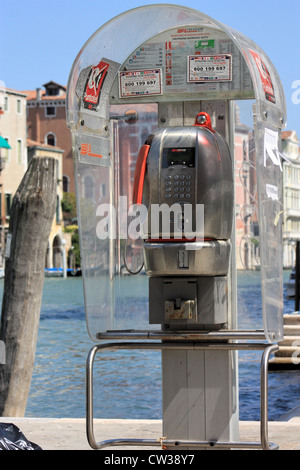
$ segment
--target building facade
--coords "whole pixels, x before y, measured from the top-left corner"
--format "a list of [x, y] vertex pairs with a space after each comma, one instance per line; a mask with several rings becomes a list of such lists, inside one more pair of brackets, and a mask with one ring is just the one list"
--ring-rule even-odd
[[7, 142], [10, 148], [0, 148], [1, 165], [0, 172], [0, 215], [1, 219], [0, 226], [0, 265], [2, 266], [3, 262], [5, 235], [9, 225], [10, 214], [13, 197], [24, 175], [27, 168], [27, 145], [26, 116], [26, 95], [22, 92], [10, 89], [4, 87], [0, 87], [0, 106], [1, 110], [0, 119], [0, 134]]
[[44, 89], [38, 88], [32, 91], [25, 91], [27, 98], [27, 122], [28, 138], [38, 143], [59, 148], [64, 150], [62, 173], [63, 191], [75, 193], [75, 188], [73, 171], [73, 163], [71, 134], [66, 122], [66, 87], [58, 84], [55, 82], [51, 81], [43, 85]]
[[62, 168], [63, 166], [63, 150], [52, 146], [53, 145], [40, 144], [34, 141], [28, 139], [27, 143], [28, 147], [28, 162], [29, 164], [32, 158], [52, 158], [56, 161], [57, 171], [57, 188], [56, 199], [57, 199], [55, 216], [53, 220], [49, 237], [45, 263], [45, 269], [63, 268], [64, 260], [64, 250], [67, 252], [70, 248], [71, 244], [69, 235], [63, 232], [64, 227], [63, 222], [61, 202], [63, 197]]
[[0, 213], [1, 217], [0, 228], [0, 269], [4, 264], [5, 244], [5, 240], [9, 225], [11, 207], [13, 198], [20, 184], [30, 162], [32, 158], [39, 158], [50, 157], [55, 159], [57, 163], [57, 172], [58, 176], [57, 187], [57, 202], [56, 213], [53, 221], [49, 240], [45, 266], [50, 268], [55, 267], [62, 267], [62, 249], [64, 245], [67, 249], [70, 244], [68, 235], [63, 233], [63, 221], [61, 205], [63, 194], [63, 160], [64, 150], [54, 145], [57, 142], [52, 140], [49, 132], [46, 138], [47, 143], [27, 138], [28, 126], [27, 117], [28, 93], [17, 91], [0, 86], [0, 134], [7, 142], [10, 148], [0, 148]]
[[284, 154], [289, 161], [283, 161], [283, 198], [284, 207], [283, 230], [283, 264], [284, 268], [293, 268], [295, 265], [295, 258], [296, 254], [295, 250], [297, 241], [300, 240], [300, 153], [299, 140], [295, 131], [284, 131], [282, 134], [282, 149]]

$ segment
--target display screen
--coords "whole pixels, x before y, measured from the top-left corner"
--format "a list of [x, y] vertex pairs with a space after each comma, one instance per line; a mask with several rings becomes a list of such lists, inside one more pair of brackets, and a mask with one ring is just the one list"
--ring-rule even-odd
[[164, 148], [163, 153], [163, 167], [165, 168], [170, 166], [179, 165], [184, 165], [190, 167], [195, 167], [195, 148], [193, 147], [191, 148]]

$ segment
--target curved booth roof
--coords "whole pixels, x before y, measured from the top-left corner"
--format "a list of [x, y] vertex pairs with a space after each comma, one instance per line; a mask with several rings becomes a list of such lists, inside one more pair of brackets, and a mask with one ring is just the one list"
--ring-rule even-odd
[[262, 49], [249, 38], [237, 31], [196, 10], [177, 5], [150, 5], [127, 11], [112, 19], [97, 30], [81, 49], [73, 65], [70, 75], [68, 87], [68, 122], [72, 128], [77, 119], [73, 113], [77, 110], [75, 90], [81, 71], [87, 67], [98, 64], [100, 58], [106, 58], [121, 66], [131, 54], [143, 44], [148, 42], [158, 35], [171, 29], [178, 28], [201, 27], [204, 31], [212, 29], [216, 32], [224, 33], [239, 50], [246, 62], [252, 81], [252, 85], [257, 105], [257, 113], [260, 118], [265, 119], [267, 113], [275, 110], [278, 114], [275, 120], [279, 119], [278, 127], [283, 128], [286, 122], [286, 107], [283, 89], [280, 78], [274, 66]]

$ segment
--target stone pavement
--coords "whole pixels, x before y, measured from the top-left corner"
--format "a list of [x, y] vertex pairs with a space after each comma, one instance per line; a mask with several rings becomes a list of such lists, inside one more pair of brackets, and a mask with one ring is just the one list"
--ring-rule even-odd
[[[1, 417], [0, 422], [10, 422], [18, 426], [27, 439], [37, 444], [44, 450], [92, 450], [87, 442], [85, 426], [85, 419], [51, 418], [5, 418]], [[97, 442], [108, 439], [121, 438], [158, 439], [162, 436], [161, 427], [161, 421], [157, 420], [136, 420], [94, 419], [94, 431]], [[278, 421], [269, 423], [269, 441], [279, 445], [279, 450], [300, 450], [300, 406]], [[240, 440], [245, 441], [260, 442], [260, 422], [240, 422]], [[132, 449], [145, 450], [145, 447], [131, 447], [108, 447], [102, 450], [108, 451], [113, 450]], [[148, 449], [155, 451], [160, 450], [160, 447], [152, 447]]]

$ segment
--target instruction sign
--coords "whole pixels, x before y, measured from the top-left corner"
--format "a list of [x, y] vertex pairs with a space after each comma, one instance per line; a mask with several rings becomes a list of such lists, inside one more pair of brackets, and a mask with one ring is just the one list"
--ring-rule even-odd
[[231, 81], [232, 77], [231, 68], [231, 64], [232, 62], [230, 53], [225, 55], [202, 55], [188, 56], [188, 82], [195, 82], [218, 81]]
[[[166, 97], [171, 95], [174, 99], [174, 94], [191, 94], [196, 93], [205, 99], [212, 98], [218, 93], [227, 93], [228, 97], [235, 99], [254, 98], [252, 80], [246, 63], [239, 49], [225, 33], [209, 27], [190, 27], [176, 28], [160, 33], [138, 47], [130, 54], [120, 69], [113, 93], [113, 103], [121, 103], [124, 99], [137, 98], [142, 102], [147, 102], [156, 94], [159, 102], [161, 99], [159, 95]], [[144, 79], [151, 72], [155, 82], [147, 84]]]
[[143, 70], [139, 70], [123, 71], [119, 72], [119, 79], [120, 97], [123, 98], [137, 96], [141, 96], [162, 95], [162, 73], [160, 67], [159, 69]]

